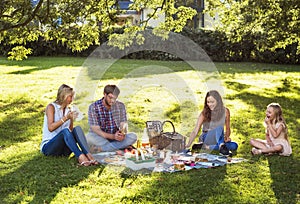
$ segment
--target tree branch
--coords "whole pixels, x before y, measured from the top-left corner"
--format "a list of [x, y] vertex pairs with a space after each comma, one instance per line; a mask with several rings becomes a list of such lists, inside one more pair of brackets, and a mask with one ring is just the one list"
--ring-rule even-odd
[[[35, 16], [37, 16], [37, 13], [41, 7], [43, 2], [43, 0], [40, 0], [33, 11], [31, 15], [30, 14], [26, 20], [21, 23], [18, 23], [14, 25], [10, 24], [6, 24], [6, 26], [3, 26], [1, 29], [0, 27], [0, 32], [6, 31], [7, 30], [16, 28], [20, 27], [25, 26], [32, 21]], [[23, 20], [21, 19], [20, 19], [19, 22]], [[14, 12], [15, 14], [15, 11]]]
[[151, 12], [153, 13], [145, 20], [140, 22], [142, 23], [140, 24], [144, 24], [144, 26], [142, 27], [146, 28], [148, 23], [158, 11], [160, 8], [162, 10], [163, 9], [165, 4], [166, 4], [166, 0], [164, 0], [161, 5], [161, 6], [155, 8], [154, 11], [155, 12]]

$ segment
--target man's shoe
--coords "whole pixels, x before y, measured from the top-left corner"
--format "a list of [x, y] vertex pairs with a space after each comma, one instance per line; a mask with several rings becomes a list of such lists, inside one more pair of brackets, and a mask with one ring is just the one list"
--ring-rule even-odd
[[197, 144], [193, 144], [192, 149], [192, 151], [200, 151], [202, 149], [203, 143], [195, 143]]
[[220, 146], [220, 151], [219, 149], [220, 154], [225, 156], [232, 155], [232, 154], [226, 146], [227, 145], [223, 144]]

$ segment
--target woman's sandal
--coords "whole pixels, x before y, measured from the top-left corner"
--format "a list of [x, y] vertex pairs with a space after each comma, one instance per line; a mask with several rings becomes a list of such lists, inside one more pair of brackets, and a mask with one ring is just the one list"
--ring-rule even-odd
[[94, 159], [94, 157], [90, 154], [92, 153], [88, 153], [87, 155], [86, 153], [86, 157], [91, 161], [89, 162], [93, 165], [97, 165], [100, 163], [98, 161]]
[[80, 163], [79, 162], [79, 166], [90, 166], [91, 165], [91, 161], [84, 161]]
[[78, 157], [78, 162], [80, 166], [90, 166], [91, 164], [91, 162], [86, 155], [82, 154]]
[[89, 162], [93, 165], [98, 165], [100, 163], [96, 160], [92, 160]]
[[254, 155], [258, 155], [262, 154], [262, 153], [260, 149], [252, 148], [251, 152], [253, 156]]

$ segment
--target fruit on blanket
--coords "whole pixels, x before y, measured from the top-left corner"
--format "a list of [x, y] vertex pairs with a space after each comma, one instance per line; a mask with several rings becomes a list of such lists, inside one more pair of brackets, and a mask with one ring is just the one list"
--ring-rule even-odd
[[185, 170], [185, 164], [183, 163], [177, 163], [175, 164], [174, 165], [174, 169], [177, 170]]

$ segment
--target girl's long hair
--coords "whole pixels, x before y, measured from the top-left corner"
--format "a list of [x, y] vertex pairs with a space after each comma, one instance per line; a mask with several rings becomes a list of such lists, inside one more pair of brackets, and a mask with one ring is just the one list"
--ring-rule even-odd
[[62, 84], [59, 88], [57, 94], [57, 96], [55, 102], [61, 105], [65, 100], [67, 97], [67, 96], [71, 94], [74, 95], [75, 92], [72, 90], [74, 89], [69, 86], [65, 84]]
[[[219, 121], [223, 116], [224, 118], [225, 110], [225, 109], [222, 98], [218, 91], [214, 90], [210, 90], [212, 91], [207, 92], [204, 103], [204, 107], [202, 112], [205, 118], [205, 121], [209, 122], [212, 121]], [[217, 101], [217, 104], [213, 111], [212, 112], [207, 104], [207, 99], [210, 95], [211, 96]]]
[[267, 107], [267, 108], [271, 107], [273, 108], [275, 113], [275, 117], [274, 121], [272, 121], [273, 124], [277, 124], [278, 122], [282, 122], [284, 124], [285, 138], [286, 139], [288, 140], [288, 130], [285, 119], [284, 119], [281, 106], [277, 103], [270, 103]]

